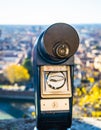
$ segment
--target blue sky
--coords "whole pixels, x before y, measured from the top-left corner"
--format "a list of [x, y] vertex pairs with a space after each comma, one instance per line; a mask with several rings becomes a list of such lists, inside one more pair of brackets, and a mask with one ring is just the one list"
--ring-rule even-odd
[[64, 22], [69, 24], [90, 23], [101, 23], [101, 0], [0, 0], [0, 24], [52, 24], [58, 22]]

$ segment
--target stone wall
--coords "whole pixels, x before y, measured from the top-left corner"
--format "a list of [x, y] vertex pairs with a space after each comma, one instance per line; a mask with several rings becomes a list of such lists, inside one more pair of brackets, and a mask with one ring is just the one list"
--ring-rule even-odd
[[20, 119], [6, 120], [1, 120], [0, 123], [0, 130], [33, 130], [35, 126], [35, 120], [33, 119], [28, 119], [30, 118], [26, 119]]
[[[0, 130], [34, 130], [34, 128], [36, 124], [35, 119], [31, 119], [30, 118], [26, 119], [21, 119], [5, 120], [0, 120]], [[90, 118], [84, 118], [80, 119], [73, 119], [72, 125], [71, 129], [68, 130], [86, 130], [84, 129], [89, 130], [101, 130], [101, 117], [100, 119]]]

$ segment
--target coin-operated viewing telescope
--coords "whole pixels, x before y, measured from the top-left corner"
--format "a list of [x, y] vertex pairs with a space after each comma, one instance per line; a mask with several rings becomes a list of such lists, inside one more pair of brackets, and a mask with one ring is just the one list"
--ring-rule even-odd
[[79, 45], [79, 38], [77, 33], [75, 29], [71, 26], [67, 24], [63, 23], [56, 23], [47, 28], [40, 36], [34, 47], [33, 58], [34, 79], [35, 95], [36, 116], [37, 124], [37, 128], [40, 130], [47, 130], [52, 128], [53, 129], [66, 130], [66, 129], [71, 127], [72, 119], [72, 105], [73, 85], [73, 73], [74, 55]]

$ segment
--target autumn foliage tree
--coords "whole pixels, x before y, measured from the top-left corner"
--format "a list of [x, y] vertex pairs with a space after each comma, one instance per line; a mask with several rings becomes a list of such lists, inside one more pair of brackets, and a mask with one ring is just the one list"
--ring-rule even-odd
[[18, 82], [22, 82], [26, 81], [30, 79], [30, 76], [27, 69], [20, 65], [13, 64], [8, 66], [4, 69], [4, 76], [12, 83]]
[[84, 87], [78, 88], [75, 89], [74, 100], [74, 105], [77, 105], [79, 109], [80, 111], [81, 109], [82, 114], [81, 112], [82, 116], [88, 116], [97, 117], [101, 117], [101, 80], [100, 80], [94, 84], [91, 88]]

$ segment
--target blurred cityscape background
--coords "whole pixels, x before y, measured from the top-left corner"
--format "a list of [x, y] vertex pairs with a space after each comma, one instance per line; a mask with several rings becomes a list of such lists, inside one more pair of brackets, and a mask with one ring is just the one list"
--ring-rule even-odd
[[[33, 48], [34, 44], [38, 37], [41, 33], [43, 31], [49, 26], [47, 25], [0, 25], [0, 119], [4, 119], [21, 118], [30, 117], [35, 118], [34, 94], [33, 78], [32, 55]], [[75, 117], [79, 116], [90, 117], [101, 117], [101, 24], [73, 24], [72, 26], [75, 28], [79, 35], [80, 39], [80, 45], [78, 50], [76, 54], [75, 54], [74, 77], [74, 88], [73, 111], [73, 116]]]

